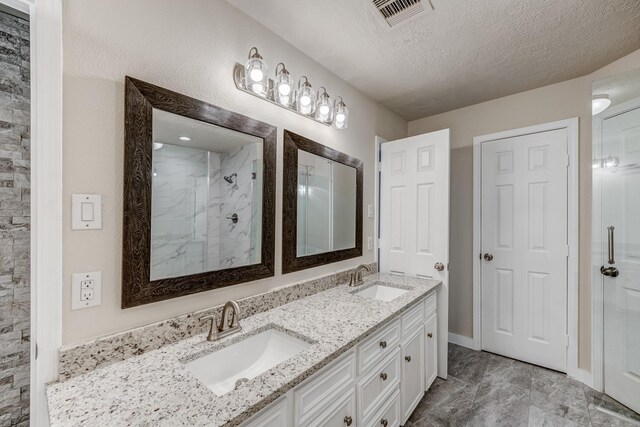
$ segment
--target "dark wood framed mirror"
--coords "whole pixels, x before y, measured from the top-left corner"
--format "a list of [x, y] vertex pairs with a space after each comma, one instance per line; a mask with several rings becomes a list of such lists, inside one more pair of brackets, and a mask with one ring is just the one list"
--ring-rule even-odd
[[361, 256], [362, 252], [363, 166], [362, 161], [289, 131], [284, 130], [283, 210], [282, 263], [283, 274]]
[[199, 100], [126, 76], [125, 83], [125, 120], [122, 287], [122, 307], [126, 308], [274, 276], [276, 127]]

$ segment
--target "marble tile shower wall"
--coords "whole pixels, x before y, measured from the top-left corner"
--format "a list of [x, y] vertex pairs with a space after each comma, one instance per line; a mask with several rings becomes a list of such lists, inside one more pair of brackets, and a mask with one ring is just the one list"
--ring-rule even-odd
[[208, 180], [209, 166], [208, 151], [165, 144], [161, 149], [154, 150], [153, 157], [154, 172], [152, 195], [152, 241], [151, 256], [152, 262], [151, 279], [175, 277], [206, 271], [204, 263], [207, 258], [207, 218], [209, 191]]
[[[220, 267], [225, 268], [241, 266], [257, 262], [256, 256], [258, 247], [252, 244], [252, 223], [258, 228], [258, 222], [254, 216], [260, 211], [252, 210], [253, 191], [258, 181], [256, 171], [256, 162], [262, 150], [262, 144], [255, 144], [243, 145], [239, 150], [221, 154], [221, 172], [223, 176], [230, 177], [234, 174], [237, 174], [232, 184], [225, 181], [221, 181], [221, 198], [220, 215], [221, 219], [220, 236]], [[227, 218], [237, 213], [238, 219], [236, 224]]]
[[29, 426], [30, 322], [30, 86], [29, 25], [27, 21], [0, 12], [0, 426]]

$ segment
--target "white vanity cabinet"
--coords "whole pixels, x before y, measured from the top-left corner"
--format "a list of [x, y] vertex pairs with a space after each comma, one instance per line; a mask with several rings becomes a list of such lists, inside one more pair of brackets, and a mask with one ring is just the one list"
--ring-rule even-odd
[[437, 375], [437, 325], [436, 292], [432, 291], [427, 296], [343, 355], [297, 386], [242, 425], [256, 427], [317, 426], [352, 427], [395, 427], [404, 425]]

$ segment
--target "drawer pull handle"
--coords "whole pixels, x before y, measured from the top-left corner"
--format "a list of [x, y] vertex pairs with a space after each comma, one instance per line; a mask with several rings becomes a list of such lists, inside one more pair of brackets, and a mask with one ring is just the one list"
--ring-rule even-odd
[[411, 362], [411, 357], [412, 356], [409, 355], [405, 356], [406, 363], [407, 362]]
[[428, 338], [432, 338], [433, 336], [433, 334], [431, 333], [429, 333], [427, 334]]
[[382, 419], [381, 421], [381, 425], [385, 427], [387, 427], [388, 423], [387, 419]]
[[388, 380], [387, 379], [387, 373], [383, 372], [380, 374], [380, 378], [384, 381]]
[[347, 426], [351, 426], [352, 424], [352, 417], [348, 416], [345, 416], [344, 421], [344, 422], [346, 425]]
[[382, 349], [383, 347], [383, 349], [387, 347], [387, 342], [385, 341], [380, 341], [380, 343], [379, 344]]

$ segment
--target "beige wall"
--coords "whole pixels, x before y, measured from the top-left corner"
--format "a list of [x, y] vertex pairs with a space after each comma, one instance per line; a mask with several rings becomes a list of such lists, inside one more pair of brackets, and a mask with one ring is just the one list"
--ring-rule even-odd
[[591, 362], [590, 346], [591, 276], [590, 268], [591, 210], [591, 87], [593, 81], [634, 68], [640, 67], [640, 54], [639, 50], [587, 76], [498, 99], [410, 122], [407, 130], [410, 136], [446, 128], [451, 128], [451, 216], [449, 324], [450, 332], [469, 337], [473, 334], [472, 285], [473, 248], [472, 243], [473, 221], [472, 213], [473, 199], [473, 138], [482, 135], [579, 116], [580, 200], [579, 230], [580, 234], [579, 301], [579, 368], [590, 370]]
[[[64, 104], [64, 236], [63, 341], [66, 345], [101, 335], [134, 327], [261, 292], [287, 284], [374, 260], [373, 252], [365, 250], [363, 257], [288, 275], [280, 275], [281, 246], [282, 130], [288, 129], [363, 160], [365, 164], [364, 204], [374, 204], [374, 135], [395, 139], [406, 135], [406, 121], [374, 102], [271, 32], [222, 0], [192, 0], [187, 3], [173, 0], [65, 0], [63, 20], [64, 76], [63, 86]], [[120, 309], [123, 158], [124, 75], [130, 75], [278, 126], [278, 166], [276, 242], [276, 277], [125, 310]], [[344, 132], [325, 127], [240, 92], [235, 88], [232, 78], [234, 62], [244, 62], [249, 49], [256, 45], [273, 70], [278, 61], [283, 61], [295, 76], [307, 75], [315, 88], [325, 85], [331, 95], [341, 95], [351, 110], [350, 127]], [[70, 231], [70, 207], [71, 193], [99, 193], [104, 196], [103, 229], [98, 231]], [[70, 310], [70, 276], [73, 272], [103, 271], [102, 306], [76, 311]], [[364, 217], [364, 236], [373, 236], [374, 221]]]

